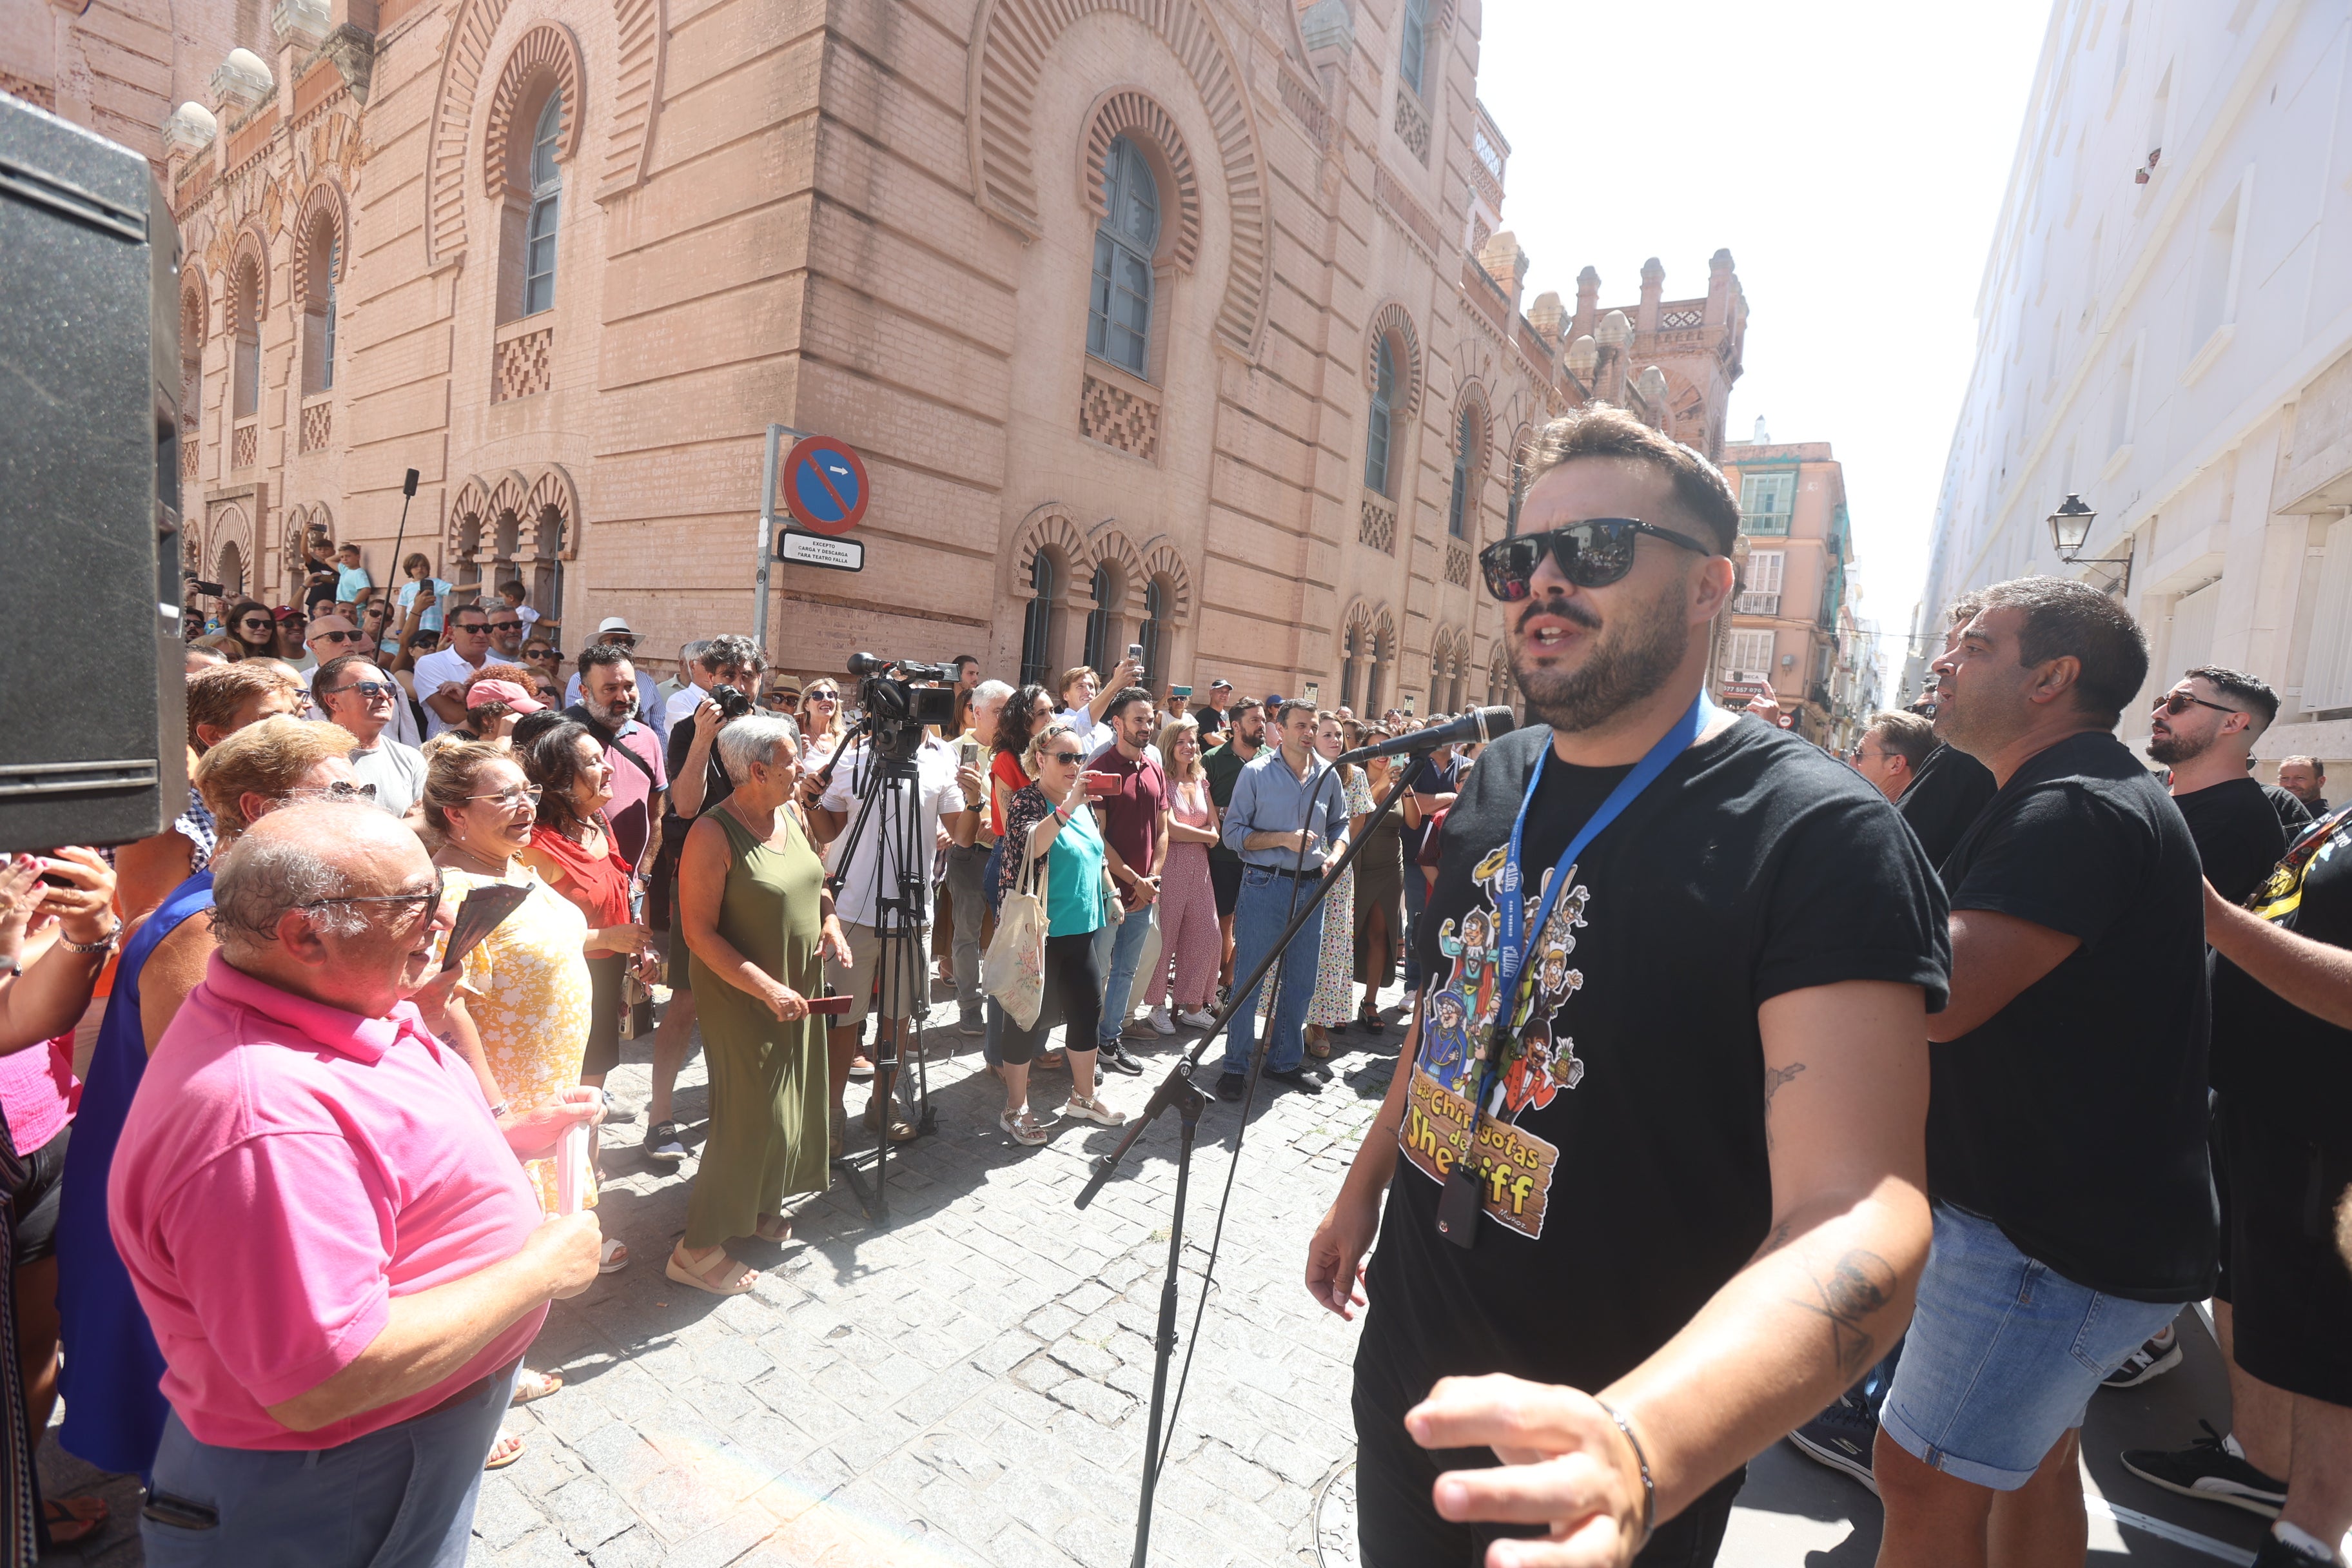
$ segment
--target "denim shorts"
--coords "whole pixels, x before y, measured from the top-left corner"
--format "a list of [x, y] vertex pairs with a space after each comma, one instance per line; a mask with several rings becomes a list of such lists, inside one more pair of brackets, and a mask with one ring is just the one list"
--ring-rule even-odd
[[2103, 1293], [2075, 1283], [2021, 1253], [1993, 1222], [1938, 1202], [1933, 1208], [1933, 1242], [1904, 1350], [1880, 1418], [1886, 1436], [1921, 1462], [1962, 1480], [2001, 1491], [2021, 1488], [2061, 1436], [2082, 1423], [2090, 1398], [2103, 1378], [2175, 1317], [2181, 1303], [2150, 1304]]

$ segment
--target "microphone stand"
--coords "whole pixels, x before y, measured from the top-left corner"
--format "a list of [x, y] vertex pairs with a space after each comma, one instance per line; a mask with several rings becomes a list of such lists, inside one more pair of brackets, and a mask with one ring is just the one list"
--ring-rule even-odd
[[[1171, 1217], [1168, 1262], [1160, 1304], [1140, 1495], [1131, 1568], [1145, 1568], [1160, 1457], [1167, 1378], [1177, 1338], [1178, 1286], [1190, 1169], [1201, 1112], [1208, 1100], [1191, 1077], [1209, 1047], [1224, 1034], [1237, 1007], [1254, 1004], [1258, 984], [1286, 952], [1289, 942], [1361, 852], [1365, 838], [1353, 840], [1336, 863], [1329, 864], [1313, 895], [1298, 909], [1297, 868], [1303, 867], [1303, 838], [1293, 868], [1294, 910], [1285, 929], [1244, 984], [1237, 985], [1213, 1025], [1172, 1068], [1114, 1149], [1097, 1160], [1094, 1173], [1075, 1201], [1076, 1208], [1087, 1208], [1144, 1131], [1162, 1114], [1173, 1108], [1180, 1119], [1176, 1184]], [[1270, 1008], [1268, 1025], [1255, 1042], [1234, 1150], [1236, 1163], [1259, 1075], [1269, 1047], [1275, 1009]], [[1401, 765], [1370, 818], [1381, 821], [1399, 798], [1421, 753], [1401, 753]]]

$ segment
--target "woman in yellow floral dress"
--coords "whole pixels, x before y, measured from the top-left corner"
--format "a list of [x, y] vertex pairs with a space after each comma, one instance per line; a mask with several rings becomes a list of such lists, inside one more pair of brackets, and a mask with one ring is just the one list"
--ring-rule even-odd
[[[530, 895], [462, 960], [461, 1009], [471, 1021], [505, 1110], [520, 1113], [553, 1101], [579, 1080], [592, 1019], [592, 983], [585, 957], [592, 932], [583, 913], [516, 857], [529, 843], [540, 793], [508, 751], [479, 742], [453, 744], [436, 753], [429, 765], [424, 796], [426, 823], [447, 892], [460, 902], [471, 889], [495, 881], [530, 887]], [[526, 1161], [526, 1171], [546, 1213], [556, 1212], [558, 1187], [554, 1158]], [[560, 1378], [526, 1369], [518, 1383], [516, 1403], [542, 1396], [562, 1385]], [[599, 1269], [611, 1273], [626, 1264], [626, 1248], [607, 1236]], [[502, 1436], [492, 1463], [520, 1447]], [[583, 1203], [596, 1203], [592, 1171]]]

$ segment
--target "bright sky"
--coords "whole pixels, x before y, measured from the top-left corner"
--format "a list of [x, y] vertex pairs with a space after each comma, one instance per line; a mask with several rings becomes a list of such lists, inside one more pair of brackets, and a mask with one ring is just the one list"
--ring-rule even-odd
[[1636, 301], [1643, 259], [1661, 258], [1666, 300], [1703, 295], [1712, 252], [1729, 247], [1752, 313], [1726, 434], [1744, 439], [1760, 414], [1775, 441], [1830, 440], [1845, 471], [1864, 616], [1879, 623], [1891, 679], [1926, 571], [1937, 491], [1975, 351], [1974, 304], [2050, 10], [2050, 0], [1980, 0], [1958, 13], [1876, 0], [1696, 0], [1674, 7], [1570, 5], [1564, 0], [1485, 0], [1479, 94], [1511, 144], [1504, 221], [1531, 258], [1525, 299], [1552, 289], [1572, 308], [1578, 270], [1597, 268], [1603, 308]]

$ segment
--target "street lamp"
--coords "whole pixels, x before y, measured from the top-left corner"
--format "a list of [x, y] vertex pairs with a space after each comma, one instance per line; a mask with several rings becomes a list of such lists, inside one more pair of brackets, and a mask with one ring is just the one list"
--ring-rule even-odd
[[2069, 564], [2111, 565], [2119, 568], [2116, 579], [2107, 591], [2119, 597], [2127, 595], [2130, 577], [2131, 556], [2082, 559], [2079, 552], [2086, 545], [2091, 527], [2097, 514], [2076, 493], [2067, 493], [2059, 509], [2047, 517], [2053, 545], [2062, 561]]

